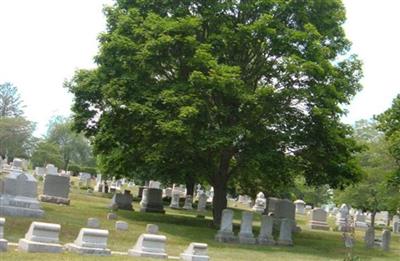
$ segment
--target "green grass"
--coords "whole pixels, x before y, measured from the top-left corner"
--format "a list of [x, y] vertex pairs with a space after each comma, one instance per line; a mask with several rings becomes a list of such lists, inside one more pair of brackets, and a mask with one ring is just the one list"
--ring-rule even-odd
[[[62, 206], [46, 203], [42, 203], [46, 216], [40, 219], [6, 217], [5, 236], [10, 242], [16, 242], [24, 236], [33, 220], [62, 224], [60, 239], [63, 244], [71, 242], [75, 239], [80, 229], [86, 226], [87, 217], [98, 217], [101, 221], [101, 227], [110, 231], [108, 246], [113, 251], [125, 252], [134, 245], [139, 235], [145, 231], [146, 224], [152, 223], [160, 226], [160, 234], [167, 236], [167, 242], [166, 249], [169, 256], [177, 256], [192, 242], [201, 242], [209, 244], [209, 255], [212, 260], [288, 260], [292, 261], [311, 260], [343, 260], [346, 252], [339, 232], [312, 231], [307, 228], [307, 216], [297, 216], [297, 222], [303, 231], [294, 235], [294, 247], [269, 246], [229, 244], [216, 243], [213, 239], [216, 231], [212, 226], [210, 211], [205, 219], [196, 218], [196, 211], [171, 210], [166, 206], [166, 214], [140, 213], [138, 202], [134, 203], [135, 212], [123, 211], [117, 211], [118, 220], [123, 220], [129, 223], [129, 231], [121, 232], [114, 229], [114, 221], [107, 220], [106, 216], [109, 211], [107, 207], [111, 199], [103, 197], [96, 194], [89, 194], [82, 190], [74, 189], [71, 195], [71, 206]], [[0, 253], [0, 261], [10, 260], [12, 261], [27, 260], [31, 261], [42, 260], [140, 260], [126, 256], [97, 257], [81, 256], [71, 253], [55, 254], [30, 254], [18, 252], [14, 247], [10, 247], [9, 251], [5, 253]], [[391, 252], [385, 253], [379, 249], [365, 250], [362, 239], [363, 233], [357, 231], [357, 240], [354, 253], [363, 260], [400, 260], [400, 237], [392, 234]], [[235, 232], [239, 231], [240, 211], [244, 206], [235, 207]], [[258, 234], [260, 222], [260, 216], [254, 215], [254, 233]]]

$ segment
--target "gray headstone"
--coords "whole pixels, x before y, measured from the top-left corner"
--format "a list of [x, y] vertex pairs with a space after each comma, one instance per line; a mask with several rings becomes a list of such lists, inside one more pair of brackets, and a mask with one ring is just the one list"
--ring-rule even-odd
[[293, 220], [288, 218], [285, 218], [281, 220], [281, 222], [280, 231], [278, 243], [280, 245], [292, 246], [293, 244], [292, 238], [292, 234]]
[[252, 229], [252, 225], [253, 215], [252, 213], [247, 211], [243, 211], [242, 213], [242, 217], [240, 231], [238, 236], [239, 240], [239, 243], [246, 244], [255, 244], [256, 241], [253, 234]]
[[114, 194], [114, 195], [111, 201], [111, 206], [112, 206], [116, 205], [117, 209], [128, 210], [133, 210], [132, 205], [133, 200], [133, 196], [127, 191], [125, 190], [124, 194], [118, 193]]
[[127, 231], [128, 229], [128, 223], [124, 221], [116, 221], [115, 225], [115, 229], [118, 230], [123, 231]]
[[232, 225], [233, 219], [233, 211], [229, 209], [224, 209], [222, 213], [221, 223], [220, 228], [215, 237], [216, 241], [221, 242], [232, 242], [236, 240], [236, 237], [234, 236], [233, 229], [233, 223]]
[[87, 227], [92, 228], [100, 228], [100, 220], [96, 218], [88, 218], [87, 223]]
[[364, 240], [366, 248], [372, 248], [374, 247], [375, 239], [375, 229], [372, 227], [371, 227], [367, 229], [365, 233]]
[[143, 192], [142, 199], [140, 203], [141, 207], [140, 212], [144, 212], [166, 213], [163, 207], [162, 196], [162, 191], [161, 189], [153, 188], [148, 188], [143, 190]]
[[260, 233], [258, 237], [258, 243], [264, 245], [273, 245], [275, 244], [275, 240], [273, 238], [273, 229], [274, 221], [272, 216], [262, 215], [261, 218], [261, 226]]
[[385, 251], [389, 251], [390, 249], [391, 234], [390, 230], [387, 230], [385, 229], [382, 234], [382, 245], [381, 245], [383, 250]]
[[159, 227], [157, 225], [153, 224], [147, 224], [146, 229], [146, 233], [151, 234], [158, 234], [159, 230]]

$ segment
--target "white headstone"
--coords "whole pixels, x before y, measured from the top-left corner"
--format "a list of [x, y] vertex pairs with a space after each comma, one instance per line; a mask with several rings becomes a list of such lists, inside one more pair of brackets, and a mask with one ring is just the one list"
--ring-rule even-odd
[[166, 259], [168, 257], [165, 251], [165, 249], [166, 237], [162, 235], [146, 234], [142, 234], [138, 239], [134, 247], [128, 251], [128, 255], [131, 256], [136, 256], [156, 258]]
[[160, 189], [161, 184], [160, 182], [151, 180], [149, 183], [149, 188], [153, 188]]
[[233, 223], [232, 225], [233, 219], [233, 211], [229, 209], [224, 209], [222, 213], [221, 224], [220, 228], [215, 237], [215, 240], [219, 242], [232, 242], [236, 240], [236, 237], [234, 236], [233, 229]]
[[62, 227], [58, 224], [54, 224], [38, 222], [32, 222], [28, 231], [25, 235], [25, 238], [19, 240], [18, 247], [20, 251], [30, 252], [57, 253], [63, 252], [63, 248], [59, 243], [59, 234]]
[[261, 218], [261, 226], [260, 233], [258, 237], [258, 243], [262, 245], [273, 245], [275, 244], [275, 240], [273, 238], [273, 229], [274, 221], [272, 216], [262, 215]]
[[280, 245], [284, 245], [289, 246], [293, 245], [292, 236], [293, 219], [285, 218], [281, 220], [281, 222], [280, 231], [278, 243]]
[[170, 206], [170, 208], [177, 209], [181, 208], [180, 207], [179, 204], [180, 196], [180, 192], [177, 190], [173, 190], [172, 193], [171, 201]]
[[46, 174], [49, 175], [58, 175], [58, 169], [52, 164], [47, 164], [46, 167]]
[[115, 225], [115, 229], [121, 231], [127, 231], [128, 229], [128, 223], [124, 221], [116, 221]]
[[259, 192], [255, 201], [255, 204], [252, 209], [257, 212], [261, 213], [265, 211], [264, 210], [266, 206], [266, 200], [264, 194], [265, 193]]
[[336, 224], [338, 231], [345, 232], [349, 232], [350, 230], [349, 210], [348, 206], [346, 204], [342, 204], [342, 205], [338, 212], [336, 216]]
[[36, 167], [35, 170], [35, 174], [38, 176], [44, 176], [46, 173], [46, 169], [42, 167]]
[[197, 214], [199, 216], [204, 216], [206, 212], [207, 196], [204, 192], [200, 192], [198, 197], [198, 201]]
[[185, 199], [185, 203], [184, 204], [183, 209], [188, 210], [192, 210], [193, 208], [192, 204], [193, 200], [191, 195], [187, 195]]
[[111, 251], [107, 247], [107, 243], [109, 232], [106, 230], [83, 228], [82, 227], [77, 238], [73, 243], [66, 244], [66, 248], [70, 251], [75, 252], [80, 254], [91, 255], [100, 255], [104, 256], [111, 255]]
[[158, 234], [159, 230], [159, 227], [157, 225], [153, 224], [147, 224], [146, 229], [146, 233], [149, 234]]
[[242, 217], [240, 231], [238, 236], [239, 240], [239, 243], [246, 244], [255, 244], [256, 241], [253, 234], [252, 229], [252, 225], [253, 215], [252, 213], [247, 211], [243, 211], [242, 213]]
[[191, 243], [187, 249], [180, 255], [180, 259], [182, 260], [189, 261], [207, 261], [209, 260], [208, 251], [208, 245], [203, 243]]
[[305, 207], [305, 202], [302, 200], [298, 200], [294, 201], [294, 202], [296, 209], [296, 213], [301, 215], [305, 215], [306, 214]]
[[92, 228], [100, 228], [100, 220], [97, 218], [88, 218], [87, 223], [87, 227]]
[[[8, 247], [8, 241], [4, 239], [4, 232], [5, 218], [1, 218], [0, 216], [0, 252], [4, 252], [7, 251]], [[1, 162], [1, 158], [0, 160]]]
[[329, 226], [327, 222], [327, 213], [325, 210], [318, 208], [311, 210], [311, 215], [309, 223], [309, 225], [311, 229], [322, 230], [329, 230]]

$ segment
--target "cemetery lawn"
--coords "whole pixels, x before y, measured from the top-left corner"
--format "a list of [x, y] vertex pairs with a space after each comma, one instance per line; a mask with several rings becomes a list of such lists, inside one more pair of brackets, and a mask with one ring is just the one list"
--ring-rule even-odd
[[[202, 242], [208, 244], [210, 260], [216, 261], [229, 260], [244, 260], [248, 261], [267, 260], [288, 260], [292, 261], [311, 260], [343, 260], [346, 255], [346, 250], [341, 239], [341, 232], [310, 231], [307, 227], [308, 216], [297, 216], [298, 225], [302, 228], [302, 232], [294, 235], [294, 247], [247, 245], [217, 243], [213, 239], [216, 231], [211, 225], [211, 211], [205, 219], [196, 218], [195, 211], [172, 210], [165, 206], [166, 214], [140, 213], [138, 202], [134, 203], [135, 212], [117, 210], [118, 220], [123, 220], [129, 223], [129, 230], [125, 232], [116, 231], [114, 227], [115, 220], [106, 220], [110, 198], [97, 194], [89, 194], [84, 190], [74, 188], [71, 194], [71, 206], [63, 206], [47, 203], [42, 203], [46, 216], [40, 219], [13, 217], [6, 217], [5, 237], [9, 242], [16, 243], [27, 231], [33, 220], [61, 224], [60, 240], [62, 244], [73, 242], [81, 228], [86, 226], [87, 217], [98, 217], [101, 221], [101, 228], [110, 230], [108, 245], [112, 251], [125, 252], [133, 246], [140, 234], [144, 232], [146, 225], [151, 223], [159, 225], [160, 233], [167, 236], [166, 250], [169, 256], [179, 256], [191, 242]], [[81, 256], [67, 252], [62, 254], [34, 254], [17, 252], [15, 246], [10, 246], [8, 252], [0, 253], [0, 261], [16, 261], [27, 260], [32, 261], [55, 260], [59, 261], [66, 260], [70, 261], [93, 260], [153, 260], [147, 259], [130, 257], [122, 255], [115, 255], [108, 257], [101, 257]], [[368, 250], [363, 247], [363, 232], [358, 232], [354, 255], [361, 258], [357, 260], [400, 260], [400, 235], [392, 235], [391, 252], [387, 253], [383, 252], [379, 249]], [[241, 207], [235, 207], [235, 231], [239, 231], [240, 215]], [[255, 235], [258, 235], [259, 227], [259, 216], [255, 215], [254, 229]], [[381, 231], [376, 231], [377, 235], [381, 235]]]

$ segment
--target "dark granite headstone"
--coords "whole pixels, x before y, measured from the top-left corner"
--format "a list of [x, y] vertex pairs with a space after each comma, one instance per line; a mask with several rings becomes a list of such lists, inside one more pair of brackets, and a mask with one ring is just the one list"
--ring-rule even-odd
[[162, 194], [162, 190], [161, 189], [153, 188], [147, 188], [143, 190], [143, 193], [142, 200], [140, 203], [141, 207], [140, 211], [143, 212], [165, 213], [165, 210], [163, 208]]

